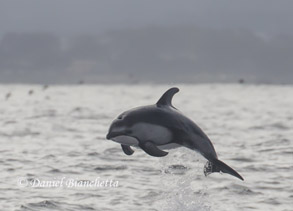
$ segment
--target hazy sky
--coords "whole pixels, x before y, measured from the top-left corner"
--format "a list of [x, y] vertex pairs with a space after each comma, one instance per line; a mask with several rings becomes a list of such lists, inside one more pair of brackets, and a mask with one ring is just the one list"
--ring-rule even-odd
[[293, 11], [293, 0], [213, 0], [215, 1], [206, 0], [102, 0], [0, 0], [0, 18], [1, 34], [12, 31], [30, 31], [45, 31], [64, 34], [79, 33], [102, 32], [108, 29], [116, 28], [135, 27], [143, 27], [147, 25], [154, 25], [195, 24], [201, 26], [223, 28], [244, 28], [251, 29], [260, 33], [289, 33], [293, 34]]
[[293, 0], [130, 0], [0, 0], [0, 82], [7, 83], [11, 82], [60, 83], [76, 81], [82, 79], [89, 81], [111, 81], [115, 82], [144, 80], [153, 81], [174, 82], [178, 81], [217, 82], [235, 81], [242, 77], [253, 82], [293, 83], [293, 65], [291, 61], [293, 57]]

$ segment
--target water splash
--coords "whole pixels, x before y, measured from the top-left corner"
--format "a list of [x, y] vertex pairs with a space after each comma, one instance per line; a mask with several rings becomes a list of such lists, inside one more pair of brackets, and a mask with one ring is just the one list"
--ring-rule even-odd
[[204, 179], [203, 172], [203, 164], [204, 160], [196, 153], [186, 149], [182, 148], [175, 152], [171, 152], [166, 158], [162, 159], [161, 166], [162, 164], [162, 176], [161, 174], [162, 188], [165, 190], [161, 197], [161, 205], [163, 211], [210, 211], [211, 207], [208, 196], [207, 191], [207, 187], [204, 182], [200, 185], [194, 182], [195, 181], [200, 179]]

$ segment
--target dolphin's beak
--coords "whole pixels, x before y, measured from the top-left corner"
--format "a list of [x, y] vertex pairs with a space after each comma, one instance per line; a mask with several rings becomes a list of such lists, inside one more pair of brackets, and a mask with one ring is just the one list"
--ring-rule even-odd
[[106, 139], [109, 139], [107, 140], [111, 139], [111, 133], [109, 132], [106, 137]]

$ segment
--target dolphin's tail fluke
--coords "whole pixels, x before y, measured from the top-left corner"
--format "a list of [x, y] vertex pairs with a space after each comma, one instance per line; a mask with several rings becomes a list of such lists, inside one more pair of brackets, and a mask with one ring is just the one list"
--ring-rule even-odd
[[233, 169], [223, 162], [217, 159], [213, 159], [212, 161], [208, 161], [205, 166], [204, 168], [204, 172], [205, 176], [206, 176], [214, 172], [220, 172], [227, 173], [236, 177], [242, 180], [244, 180], [240, 174], [239, 174]]

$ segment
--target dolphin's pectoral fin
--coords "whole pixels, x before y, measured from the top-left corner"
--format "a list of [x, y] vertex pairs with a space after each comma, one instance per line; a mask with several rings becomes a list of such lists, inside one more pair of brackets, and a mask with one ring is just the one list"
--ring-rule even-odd
[[148, 154], [152, 156], [158, 157], [162, 157], [167, 155], [169, 153], [164, 151], [163, 151], [158, 148], [155, 144], [149, 141], [146, 142], [138, 144], [141, 148], [142, 149]]
[[156, 104], [158, 107], [163, 106], [172, 106], [173, 108], [172, 103], [172, 99], [174, 95], [178, 92], [179, 92], [179, 89], [176, 87], [172, 87], [174, 88], [171, 88], [165, 92]]
[[132, 155], [134, 152], [131, 148], [130, 146], [121, 144], [122, 149], [125, 154], [128, 155]]

